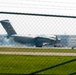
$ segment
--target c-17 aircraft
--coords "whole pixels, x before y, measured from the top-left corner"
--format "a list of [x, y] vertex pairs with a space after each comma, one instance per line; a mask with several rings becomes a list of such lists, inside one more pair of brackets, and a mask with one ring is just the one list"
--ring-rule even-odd
[[17, 34], [16, 32], [12, 26], [9, 20], [1, 20], [0, 22], [6, 31], [8, 35], [7, 36], [8, 40], [11, 36], [12, 37], [14, 41], [22, 44], [33, 44], [37, 47], [42, 47], [45, 43], [48, 44], [54, 44], [60, 41], [60, 40], [56, 35], [44, 36], [35, 36], [27, 35], [29, 36], [24, 35], [22, 36]]

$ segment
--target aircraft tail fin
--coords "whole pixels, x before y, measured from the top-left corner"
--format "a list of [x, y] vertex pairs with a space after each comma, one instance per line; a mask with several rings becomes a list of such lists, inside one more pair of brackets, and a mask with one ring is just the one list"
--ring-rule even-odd
[[8, 36], [10, 36], [14, 34], [17, 34], [9, 21], [10, 20], [4, 20], [0, 21], [0, 22], [8, 34]]

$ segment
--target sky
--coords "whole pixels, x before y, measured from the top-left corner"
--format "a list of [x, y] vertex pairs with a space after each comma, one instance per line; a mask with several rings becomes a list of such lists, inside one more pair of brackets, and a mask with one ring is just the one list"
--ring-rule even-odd
[[[4, 20], [6, 19], [10, 20], [11, 23], [14, 28], [18, 34], [24, 34], [39, 35], [50, 34], [48, 35], [52, 34], [59, 35], [63, 34], [70, 35], [76, 35], [76, 19], [70, 18], [66, 18], [52, 17], [48, 17], [36, 16], [20, 15], [14, 15], [0, 14], [0, 20]], [[60, 15], [75, 16], [76, 16], [76, 1], [74, 0], [0, 0], [0, 11], [16, 12], [29, 13], [34, 13], [47, 14]], [[3, 28], [1, 24], [0, 25], [0, 34], [6, 34], [6, 32]]]

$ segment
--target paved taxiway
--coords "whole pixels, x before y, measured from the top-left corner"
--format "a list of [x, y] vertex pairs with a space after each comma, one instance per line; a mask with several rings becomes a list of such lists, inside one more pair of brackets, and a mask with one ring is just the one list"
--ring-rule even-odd
[[5, 54], [18, 55], [36, 55], [49, 56], [76, 56], [76, 53], [64, 53], [52, 52], [0, 52], [0, 54]]

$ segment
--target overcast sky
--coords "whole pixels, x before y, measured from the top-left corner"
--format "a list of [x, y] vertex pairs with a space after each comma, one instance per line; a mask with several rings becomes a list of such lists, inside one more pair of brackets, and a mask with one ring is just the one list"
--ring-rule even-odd
[[[25, 16], [19, 15], [14, 15], [0, 14], [0, 20], [2, 20], [6, 19], [10, 20], [11, 23], [14, 28], [18, 34], [29, 34], [34, 35], [49, 34], [65, 34], [74, 35], [72, 34], [76, 35], [76, 19], [69, 18], [65, 18], [51, 17], [45, 17], [37, 16], [33, 16], [23, 15]], [[35, 13], [46, 14], [65, 15], [76, 16], [76, 1], [74, 0], [0, 0], [0, 11], [6, 11], [15, 12], [30, 13]], [[6, 33], [2, 26], [0, 24], [0, 34], [6, 34]]]

